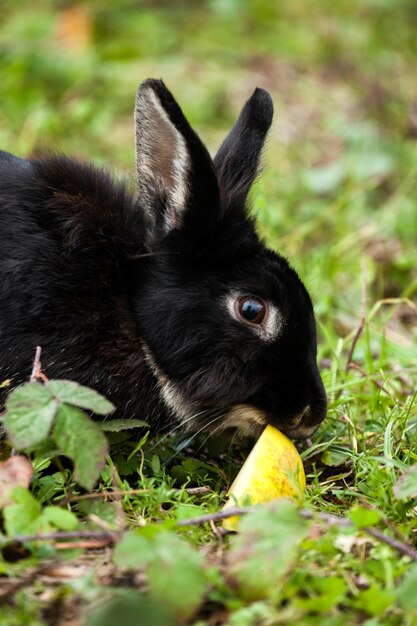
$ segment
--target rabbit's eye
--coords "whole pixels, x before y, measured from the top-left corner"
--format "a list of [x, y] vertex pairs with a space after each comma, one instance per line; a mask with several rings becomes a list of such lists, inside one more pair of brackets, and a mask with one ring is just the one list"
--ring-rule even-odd
[[236, 307], [238, 315], [243, 321], [253, 324], [260, 324], [264, 321], [267, 311], [267, 304], [261, 299], [249, 296], [245, 296], [237, 299], [237, 307]]

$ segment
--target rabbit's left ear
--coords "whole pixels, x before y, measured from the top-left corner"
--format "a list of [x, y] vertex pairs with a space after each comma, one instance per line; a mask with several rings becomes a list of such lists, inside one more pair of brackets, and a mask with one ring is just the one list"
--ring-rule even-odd
[[219, 199], [218, 185], [212, 161], [206, 149], [199, 138], [190, 126], [176, 101], [161, 80], [148, 79], [141, 84], [137, 93], [135, 105], [136, 162], [140, 200], [150, 219], [151, 239], [164, 236], [174, 229], [180, 229], [188, 225], [203, 231], [217, 218]]

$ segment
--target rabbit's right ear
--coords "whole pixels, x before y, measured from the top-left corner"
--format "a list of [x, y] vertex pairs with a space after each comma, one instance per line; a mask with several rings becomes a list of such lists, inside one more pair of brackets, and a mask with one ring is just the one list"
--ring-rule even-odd
[[137, 93], [135, 107], [136, 163], [140, 202], [148, 214], [151, 241], [163, 237], [175, 229], [190, 229], [204, 232], [218, 218], [219, 196], [217, 179], [212, 161], [205, 147], [192, 129], [174, 98], [161, 80], [149, 79], [141, 84]]
[[273, 114], [273, 105], [271, 97], [267, 91], [257, 88], [244, 106], [238, 119], [233, 128], [223, 143], [214, 159], [214, 163], [222, 192], [222, 196], [225, 206], [235, 206], [240, 207], [244, 206], [249, 190], [257, 175], [266, 136], [272, 122]]

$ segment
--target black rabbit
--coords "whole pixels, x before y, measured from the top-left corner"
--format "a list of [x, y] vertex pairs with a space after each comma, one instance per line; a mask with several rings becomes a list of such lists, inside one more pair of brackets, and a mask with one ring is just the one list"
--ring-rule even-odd
[[285, 259], [265, 247], [257, 235], [246, 205], [248, 192], [256, 176], [264, 140], [272, 120], [273, 108], [269, 93], [256, 89], [213, 161], [161, 80], [146, 80], [138, 89], [135, 108], [136, 156], [139, 196], [98, 168], [59, 156], [25, 160], [0, 152], [0, 349], [0, 380], [11, 379], [13, 387], [29, 379], [35, 347], [42, 346], [43, 368], [48, 377], [72, 379], [101, 392], [116, 404], [118, 417], [147, 419], [155, 428], [169, 428], [179, 421], [186, 428], [215, 430], [231, 426], [258, 427], [271, 422], [292, 437], [309, 436], [325, 416], [326, 398], [316, 362], [316, 332], [312, 305], [305, 287]]

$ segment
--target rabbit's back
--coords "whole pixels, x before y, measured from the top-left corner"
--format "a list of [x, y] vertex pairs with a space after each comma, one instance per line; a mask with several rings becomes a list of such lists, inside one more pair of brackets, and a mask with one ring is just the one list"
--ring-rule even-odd
[[[44, 370], [49, 377], [71, 378], [97, 389], [110, 396], [122, 408], [130, 398], [129, 416], [134, 415], [135, 397], [140, 386], [141, 401], [146, 395], [143, 382], [147, 375], [144, 367], [139, 335], [131, 315], [126, 293], [125, 255], [129, 252], [130, 242], [124, 238], [124, 224], [136, 215], [136, 235], [140, 230], [140, 212], [133, 210], [135, 201], [124, 185], [115, 181], [99, 169], [61, 157], [27, 161], [3, 152], [0, 157], [0, 381], [11, 378], [15, 386], [29, 377], [36, 345], [42, 346]], [[135, 237], [136, 252], [140, 254], [141, 242]]]

